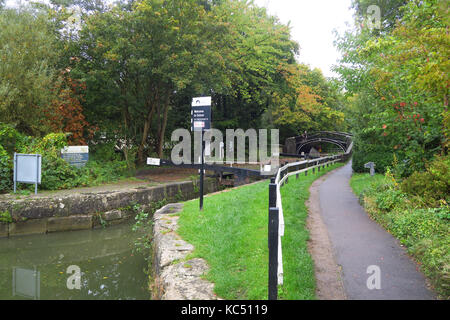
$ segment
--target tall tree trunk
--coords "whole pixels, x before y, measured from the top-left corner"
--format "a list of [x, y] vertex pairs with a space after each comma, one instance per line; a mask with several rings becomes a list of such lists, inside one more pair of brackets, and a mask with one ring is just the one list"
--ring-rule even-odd
[[170, 95], [168, 92], [167, 94], [164, 105], [163, 118], [160, 132], [159, 133], [159, 139], [158, 154], [159, 158], [163, 158], [163, 150], [164, 144], [165, 130], [166, 130], [168, 114], [170, 101]]
[[146, 103], [147, 107], [147, 109], [149, 109], [147, 116], [144, 122], [144, 126], [142, 136], [141, 142], [138, 149], [138, 161], [141, 165], [145, 163], [144, 155], [144, 151], [145, 145], [147, 141], [148, 136], [156, 105], [158, 104], [158, 98], [159, 100], [157, 89], [155, 89], [155, 95], [153, 101], [149, 98]]
[[130, 168], [128, 153], [129, 142], [128, 137], [130, 119], [127, 101], [124, 101], [123, 115], [124, 129], [124, 134], [125, 146], [120, 146], [122, 147], [122, 151], [124, 155], [128, 168]]
[[156, 137], [155, 137], [154, 152], [158, 154], [159, 154], [159, 144], [160, 140], [161, 124], [161, 116], [162, 108], [160, 108], [164, 106], [158, 105], [156, 109], [157, 119]]

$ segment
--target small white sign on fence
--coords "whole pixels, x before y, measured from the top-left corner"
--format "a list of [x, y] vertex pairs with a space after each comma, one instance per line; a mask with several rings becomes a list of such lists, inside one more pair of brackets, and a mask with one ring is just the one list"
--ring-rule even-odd
[[161, 160], [157, 158], [147, 158], [147, 165], [158, 166], [160, 166]]

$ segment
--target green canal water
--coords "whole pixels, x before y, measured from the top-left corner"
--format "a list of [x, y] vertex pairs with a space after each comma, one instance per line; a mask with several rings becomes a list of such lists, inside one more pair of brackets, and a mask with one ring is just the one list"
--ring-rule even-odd
[[[115, 300], [119, 299], [130, 300], [148, 300], [150, 296], [147, 284], [149, 279], [146, 274], [147, 264], [143, 254], [139, 254], [133, 251], [135, 240], [141, 235], [132, 231], [130, 224], [124, 224], [101, 229], [25, 236], [0, 239], [0, 299], [16, 299], [67, 300], [72, 299], [95, 300]], [[81, 277], [76, 278], [73, 267], [80, 271]]]

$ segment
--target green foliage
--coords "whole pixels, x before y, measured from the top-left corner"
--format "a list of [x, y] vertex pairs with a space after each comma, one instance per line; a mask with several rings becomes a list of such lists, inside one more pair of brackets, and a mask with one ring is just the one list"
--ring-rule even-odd
[[401, 191], [394, 188], [388, 188], [388, 189], [377, 193], [375, 201], [378, 208], [379, 209], [383, 211], [388, 211], [392, 210], [395, 206], [402, 202], [405, 198], [405, 196]]
[[408, 0], [352, 0], [352, 7], [355, 8], [358, 22], [363, 24], [367, 23], [367, 19], [369, 6], [375, 5], [380, 8], [381, 19], [381, 23], [382, 31], [388, 31], [394, 27], [398, 19], [402, 17], [401, 7], [408, 3]]
[[135, 215], [135, 223], [132, 227], [133, 232], [138, 232], [143, 233], [142, 237], [137, 238], [137, 239], [134, 243], [134, 251], [139, 252], [150, 249], [152, 246], [152, 232], [153, 222], [151, 219], [154, 213], [155, 212], [167, 204], [167, 200], [165, 199], [158, 201], [150, 203], [150, 207], [144, 210], [140, 204], [136, 203], [131, 206], [131, 210]]
[[32, 153], [43, 154], [49, 154], [53, 156], [59, 155], [62, 148], [67, 146], [67, 138], [66, 134], [62, 133], [50, 133], [40, 139], [36, 139], [34, 144], [29, 146], [27, 149]]
[[448, 208], [442, 207], [444, 208], [420, 209], [411, 209], [401, 213], [396, 219], [393, 219], [390, 229], [394, 235], [401, 239], [403, 244], [407, 245], [409, 247], [419, 240], [421, 240], [435, 236], [439, 236], [443, 237], [447, 235], [449, 231], [448, 224], [441, 218], [450, 213]]
[[75, 187], [76, 185], [75, 179], [77, 178], [77, 170], [60, 157], [52, 155], [44, 155], [42, 159], [42, 182], [40, 186], [43, 189], [50, 190], [69, 189]]
[[322, 74], [320, 70], [312, 70], [306, 65], [289, 65], [279, 67], [279, 72], [283, 75], [285, 84], [280, 89], [275, 91], [272, 95], [273, 104], [269, 108], [270, 115], [273, 119], [273, 124], [283, 128], [282, 133], [282, 140], [290, 136], [297, 135], [301, 132], [308, 131], [317, 131], [322, 130], [339, 131], [343, 129], [344, 115], [340, 108], [340, 94], [337, 88], [331, 85]]
[[21, 152], [24, 148], [31, 140], [31, 138], [24, 135], [18, 132], [12, 125], [3, 123], [0, 122], [0, 144], [6, 151], [11, 157], [15, 152]]
[[11, 223], [13, 221], [11, 215], [8, 211], [3, 211], [5, 212], [0, 212], [0, 223]]
[[[61, 133], [52, 133], [48, 134], [42, 138], [32, 138], [20, 134], [9, 126], [2, 126], [0, 133], [0, 139], [7, 140], [8, 137], [13, 137], [16, 144], [9, 144], [11, 150], [23, 153], [38, 154], [42, 154], [42, 176], [40, 188], [44, 190], [53, 190], [68, 189], [85, 186], [92, 186], [108, 182], [112, 182], [130, 175], [129, 167], [126, 161], [121, 161], [113, 159], [98, 161], [90, 160], [85, 167], [79, 168], [72, 166], [60, 156], [60, 152], [63, 147], [67, 145], [67, 138], [65, 134]], [[12, 158], [0, 144], [0, 192], [5, 192], [11, 190], [12, 186]], [[18, 188], [30, 188], [32, 187], [20, 184]], [[97, 159], [106, 156], [100, 150], [100, 155]]]
[[376, 188], [380, 185], [385, 183], [385, 179], [383, 175], [379, 174], [374, 174], [376, 175], [372, 177], [369, 173], [362, 174], [360, 173], [353, 173], [350, 183], [351, 183], [352, 190], [353, 188], [355, 194], [359, 197], [363, 194], [368, 190], [371, 189]]
[[12, 173], [13, 175], [12, 167], [12, 163], [11, 159], [5, 149], [0, 144], [0, 193], [7, 191], [5, 190], [10, 190], [12, 186]]
[[120, 155], [115, 152], [115, 143], [113, 142], [110, 142], [106, 143], [99, 143], [90, 148], [90, 150], [94, 155], [94, 159], [97, 161], [102, 161], [106, 162], [110, 161], [119, 160], [120, 156]]
[[[449, 60], [450, 36], [447, 31], [448, 7], [443, 0], [411, 1], [377, 1], [373, 2], [360, 0], [353, 2], [360, 16], [365, 15], [365, 11], [370, 4], [379, 4], [383, 9], [384, 27], [380, 30], [370, 30], [364, 25], [339, 37], [336, 44], [343, 54], [340, 65], [336, 69], [342, 77], [348, 95], [353, 97], [351, 110], [348, 115], [352, 117], [351, 125], [355, 135], [354, 169], [362, 172], [361, 164], [368, 160], [367, 153], [377, 164], [377, 169], [382, 173], [389, 164], [389, 159], [395, 154], [399, 163], [399, 170], [404, 178], [416, 171], [425, 170], [425, 164], [439, 153], [445, 154], [448, 147], [448, 122], [445, 117], [448, 106]], [[395, 24], [395, 19], [401, 19], [401, 23]]]
[[423, 202], [423, 204], [430, 206], [438, 206], [444, 201], [450, 204], [450, 156], [439, 156], [429, 164], [425, 172], [415, 172], [401, 183], [401, 189], [406, 193], [420, 198]]
[[56, 47], [56, 34], [52, 30], [50, 20], [44, 12], [22, 7], [21, 10], [7, 9], [0, 11], [0, 121], [12, 124], [21, 132], [34, 135], [41, 135], [50, 129], [43, 124], [45, 113], [55, 95], [52, 89], [55, 82], [56, 70], [55, 66], [58, 56], [58, 51]]
[[353, 171], [360, 173], [367, 172], [368, 169], [364, 168], [364, 165], [369, 162], [374, 162], [376, 165], [375, 171], [381, 173], [385, 173], [388, 167], [392, 166], [393, 158], [393, 153], [386, 146], [379, 144], [374, 144], [367, 141], [362, 140], [358, 137], [355, 137], [353, 153], [352, 165]]

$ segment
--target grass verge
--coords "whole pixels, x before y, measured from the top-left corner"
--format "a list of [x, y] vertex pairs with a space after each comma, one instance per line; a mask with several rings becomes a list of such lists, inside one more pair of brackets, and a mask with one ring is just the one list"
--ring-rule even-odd
[[353, 191], [357, 196], [360, 196], [362, 192], [372, 187], [377, 186], [383, 183], [385, 177], [381, 174], [375, 174], [373, 177], [369, 175], [371, 174], [361, 173], [354, 173], [350, 181], [350, 184]]
[[[189, 258], [197, 257], [205, 259], [210, 267], [210, 272], [204, 277], [215, 284], [215, 293], [225, 299], [233, 299], [252, 300], [267, 299], [268, 263], [267, 227], [268, 223], [268, 182], [264, 181], [206, 197], [204, 211], [199, 213], [198, 200], [186, 202], [180, 216], [178, 233], [185, 240], [194, 245], [195, 251]], [[315, 289], [314, 266], [307, 249], [308, 232], [306, 226], [307, 209], [304, 202], [309, 198], [309, 188], [313, 181], [327, 172], [341, 165], [337, 164], [313, 175], [310, 171], [307, 177], [301, 175], [297, 181], [294, 175], [282, 189], [283, 204], [285, 220], [285, 234], [283, 240], [284, 285], [279, 288], [279, 299], [298, 300], [315, 299]]]

